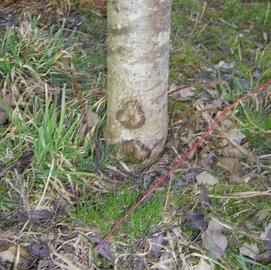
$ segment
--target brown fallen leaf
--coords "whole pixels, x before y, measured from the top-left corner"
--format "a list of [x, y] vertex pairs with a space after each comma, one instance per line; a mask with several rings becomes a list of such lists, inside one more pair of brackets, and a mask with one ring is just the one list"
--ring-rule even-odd
[[200, 152], [201, 159], [200, 162], [203, 168], [208, 169], [209, 169], [212, 162], [213, 162], [214, 156], [215, 156], [213, 151], [209, 151], [211, 152], [203, 154]]
[[197, 179], [198, 184], [205, 185], [216, 185], [218, 183], [218, 179], [214, 176], [208, 172], [206, 171], [204, 171], [202, 172], [196, 176], [196, 181]]
[[133, 270], [144, 270], [146, 269], [146, 265], [143, 258], [139, 257], [137, 258], [135, 258], [133, 268]]
[[240, 173], [240, 163], [239, 159], [235, 158], [227, 157], [220, 157], [222, 158], [218, 158], [217, 162], [217, 166], [218, 166], [223, 169], [233, 174], [234, 175], [239, 175]]
[[31, 258], [48, 258], [49, 256], [49, 247], [46, 243], [42, 244], [40, 243], [32, 242], [28, 248], [28, 250], [31, 256]]
[[192, 84], [188, 86], [179, 86], [173, 83], [170, 87], [168, 92], [169, 96], [174, 98], [177, 99], [186, 99], [190, 98], [195, 95], [195, 90], [200, 87], [203, 88], [212, 89], [217, 87], [221, 82], [222, 81], [210, 81], [212, 82], [203, 83], [199, 83], [197, 82]]
[[239, 250], [242, 255], [255, 260], [257, 257], [259, 253], [259, 249], [257, 245], [258, 244], [252, 243], [254, 244], [248, 243], [244, 243], [240, 248]]
[[240, 175], [241, 165], [239, 159], [230, 157], [219, 157], [217, 161], [217, 166], [221, 168], [230, 173], [229, 182], [229, 183], [233, 184], [237, 184], [246, 182], [250, 179], [247, 179], [247, 177], [241, 177]]
[[212, 254], [213, 258], [218, 258], [223, 256], [226, 248], [227, 248], [228, 244], [227, 237], [222, 234], [222, 230], [224, 227], [214, 219], [212, 219], [209, 223], [208, 227], [206, 231], [202, 233], [201, 238], [202, 236], [202, 242], [205, 248]]
[[196, 86], [195, 85], [184, 87], [177, 86], [176, 84], [172, 84], [170, 87], [169, 91], [169, 95], [174, 98], [180, 100], [188, 100], [195, 95]]
[[163, 233], [159, 233], [154, 235], [151, 241], [152, 245], [151, 246], [151, 251], [155, 259], [159, 258], [161, 254], [162, 246], [164, 239], [164, 235]]
[[5, 124], [8, 122], [8, 116], [6, 112], [0, 107], [0, 124], [4, 125]]
[[195, 270], [214, 270], [214, 266], [209, 264], [202, 258], [201, 259], [199, 263], [196, 267]]
[[265, 231], [261, 234], [261, 239], [265, 241], [266, 241], [267, 249], [267, 250], [271, 250], [271, 223], [270, 223], [265, 227]]
[[255, 173], [253, 172], [251, 172], [247, 174], [242, 176], [236, 175], [231, 175], [229, 179], [229, 183], [232, 184], [238, 184], [247, 183], [251, 181], [255, 176]]
[[235, 67], [235, 63], [232, 62], [220, 61], [217, 66], [221, 71], [226, 72], [230, 71]]
[[4, 263], [8, 262], [11, 263], [15, 262], [16, 259], [19, 258], [19, 263], [25, 262], [25, 261], [29, 256], [29, 252], [28, 254], [27, 248], [20, 245], [17, 245], [13, 243], [5, 243], [1, 245], [0, 246], [0, 261], [4, 262]]
[[246, 137], [240, 130], [239, 128], [234, 128], [230, 130], [227, 134], [227, 138], [232, 141], [236, 142], [237, 144], [241, 144]]
[[86, 113], [86, 119], [87, 125], [90, 130], [96, 127], [99, 122], [99, 118], [97, 114], [96, 113], [86, 109], [85, 111]]
[[27, 150], [29, 151], [26, 151], [16, 160], [10, 165], [7, 166], [3, 168], [0, 172], [0, 178], [4, 176], [7, 172], [16, 170], [19, 174], [23, 173], [30, 165], [32, 161], [34, 154], [32, 150]]
[[52, 220], [54, 216], [54, 213], [48, 210], [44, 210], [46, 209], [42, 210], [32, 210], [28, 212], [22, 212], [21, 215], [22, 220], [29, 220], [30, 222], [37, 223], [44, 223]]
[[211, 200], [208, 194], [208, 191], [206, 187], [205, 186], [201, 186], [200, 189], [200, 199], [199, 197], [201, 204], [201, 205], [203, 208], [207, 206], [210, 206], [211, 204]]
[[[209, 103], [204, 102], [203, 100], [199, 99], [195, 104], [196, 109], [201, 112], [212, 111], [216, 111], [222, 107], [222, 100], [212, 100], [207, 102]], [[203, 118], [208, 122], [212, 119], [211, 115], [206, 114], [202, 114]]]
[[194, 211], [196, 212], [189, 213], [186, 215], [187, 225], [189, 227], [196, 229], [200, 231], [202, 231], [206, 228], [207, 224], [207, 223], [205, 219], [205, 214], [202, 208], [198, 211]]
[[267, 250], [263, 252], [258, 255], [256, 259], [257, 259], [257, 261], [263, 262], [268, 264], [271, 263], [271, 250]]
[[[108, 241], [105, 241], [101, 244], [100, 244], [98, 249], [96, 249], [98, 255], [102, 257], [108, 261], [111, 262], [113, 262], [113, 254], [110, 245]], [[99, 244], [102, 239], [100, 237], [96, 236], [91, 236], [90, 238], [91, 242], [95, 244]]]

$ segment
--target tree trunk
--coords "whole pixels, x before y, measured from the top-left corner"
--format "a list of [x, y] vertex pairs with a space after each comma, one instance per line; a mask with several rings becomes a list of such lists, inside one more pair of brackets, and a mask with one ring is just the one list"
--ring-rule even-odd
[[118, 144], [121, 152], [124, 158], [133, 170], [140, 170], [156, 161], [159, 156], [163, 151], [167, 136], [168, 124], [167, 99], [169, 64], [169, 46], [170, 30], [171, 0], [108, 0], [107, 8], [108, 16], [108, 65], [107, 108], [106, 138], [110, 144]]

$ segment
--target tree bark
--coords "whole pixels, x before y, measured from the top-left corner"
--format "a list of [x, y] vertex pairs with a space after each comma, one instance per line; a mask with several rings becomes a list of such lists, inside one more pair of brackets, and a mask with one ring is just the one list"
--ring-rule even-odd
[[167, 99], [169, 64], [169, 46], [170, 32], [171, 0], [108, 0], [107, 8], [108, 30], [108, 69], [107, 98], [107, 109], [106, 138], [110, 144], [118, 144], [125, 160], [130, 164], [133, 170], [140, 170], [156, 161], [162, 152], [164, 148], [167, 136], [168, 124]]

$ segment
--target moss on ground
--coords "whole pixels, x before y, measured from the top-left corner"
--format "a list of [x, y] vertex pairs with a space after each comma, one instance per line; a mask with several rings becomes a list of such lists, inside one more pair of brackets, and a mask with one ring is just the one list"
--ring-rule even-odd
[[[110, 230], [117, 220], [123, 217], [126, 212], [138, 199], [138, 192], [131, 186], [126, 185], [119, 190], [104, 195], [98, 194], [86, 195], [78, 201], [77, 205], [74, 210], [73, 216], [81, 220], [85, 223], [99, 228], [104, 235]], [[131, 242], [140, 237], [147, 235], [153, 227], [158, 225], [162, 221], [163, 213], [163, 197], [154, 194], [146, 203], [146, 204], [137, 211], [123, 223], [114, 237], [116, 239]]]
[[[85, 133], [81, 133], [81, 108], [71, 83], [74, 77], [82, 88], [82, 96], [89, 100], [92, 107], [103, 119], [106, 106], [99, 96], [89, 94], [90, 89], [99, 90], [105, 87], [106, 57], [105, 35], [106, 31], [106, 19], [91, 8], [84, 10], [85, 22], [71, 34], [67, 34], [64, 29], [40, 29], [35, 20], [30, 20], [28, 38], [16, 28], [7, 29], [2, 38], [0, 56], [0, 84], [19, 91], [30, 89], [37, 82], [42, 90], [42, 95], [27, 106], [28, 100], [17, 99], [15, 108], [9, 108], [10, 126], [0, 126], [0, 169], [8, 166], [30, 148], [35, 151], [31, 169], [23, 172], [24, 189], [33, 193], [29, 197], [29, 203], [37, 205], [48, 180], [49, 191], [46, 195], [46, 206], [51, 206], [57, 193], [72, 206], [68, 215], [83, 222], [99, 228], [103, 234], [107, 233], [116, 220], [122, 217], [129, 207], [136, 202], [142, 192], [135, 188], [138, 184], [129, 183], [112, 191], [112, 182], [104, 182], [100, 179], [105, 176], [112, 181], [113, 175], [107, 176], [105, 167], [110, 164], [112, 153], [103, 141], [99, 142], [97, 136], [102, 134], [102, 124], [99, 125], [93, 137], [85, 137]], [[221, 61], [234, 62], [235, 68], [227, 75], [233, 78], [227, 86], [221, 85], [219, 91], [224, 94], [225, 101], [232, 102], [247, 91], [243, 83], [244, 79], [251, 88], [271, 77], [271, 53], [270, 36], [271, 18], [270, 3], [266, 1], [250, 2], [238, 0], [231, 1], [213, 0], [206, 1], [192, 0], [174, 0], [172, 18], [172, 50], [170, 58], [170, 81], [177, 84], [186, 85], [197, 82], [207, 67], [216, 70], [215, 66]], [[229, 247], [220, 263], [229, 269], [266, 269], [264, 266], [239, 255], [239, 248], [245, 242], [255, 242], [255, 236], [264, 230], [263, 222], [256, 217], [263, 211], [268, 212], [264, 222], [270, 222], [271, 210], [269, 196], [260, 196], [252, 198], [241, 197], [239, 193], [262, 190], [269, 184], [254, 180], [248, 184], [234, 185], [228, 184], [223, 173], [217, 172], [221, 184], [207, 189], [212, 204], [204, 209], [206, 218], [217, 217], [232, 229], [228, 231]], [[172, 187], [167, 198], [167, 211], [163, 210], [166, 196], [163, 191], [149, 199], [142, 207], [123, 224], [114, 239], [130, 243], [148, 234], [165, 220], [177, 224], [183, 221], [185, 213], [200, 209], [199, 188], [196, 184], [191, 184], [190, 189], [184, 190]], [[238, 109], [237, 116], [242, 130], [254, 154], [261, 155], [270, 154], [271, 149], [270, 132], [271, 128], [270, 115], [264, 105], [259, 111], [253, 101]], [[13, 212], [19, 199], [13, 179], [13, 175], [9, 173], [0, 185], [0, 210], [6, 213]], [[187, 110], [191, 105], [191, 101], [170, 100], [169, 109], [170, 116]], [[184, 236], [197, 246], [193, 241], [197, 232], [193, 229], [176, 225]], [[45, 98], [44, 83], [50, 86], [51, 91], [66, 86], [66, 92], [54, 97], [55, 92]], [[223, 79], [223, 74], [219, 73], [215, 79]], [[198, 258], [192, 258], [191, 263], [198, 263]], [[63, 1], [54, 1], [56, 5], [63, 5]], [[198, 252], [208, 253], [196, 246]], [[261, 242], [256, 240], [261, 249]], [[22, 84], [17, 83], [21, 79]]]

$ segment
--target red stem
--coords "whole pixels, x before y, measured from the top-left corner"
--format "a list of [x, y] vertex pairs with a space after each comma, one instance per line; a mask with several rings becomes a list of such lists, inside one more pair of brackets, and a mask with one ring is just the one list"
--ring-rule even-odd
[[97, 245], [96, 248], [97, 249], [109, 238], [114, 234], [125, 221], [128, 217], [134, 213], [145, 200], [148, 197], [163, 184], [168, 177], [179, 168], [183, 161], [185, 161], [193, 151], [195, 151], [205, 140], [218, 126], [221, 118], [226, 115], [226, 114], [240, 103], [248, 99], [248, 97], [252, 96], [271, 85], [271, 79], [255, 88], [249, 93], [240, 98], [235, 102], [227, 107], [219, 114], [214, 118], [208, 129], [198, 141], [194, 143], [188, 151], [184, 153], [166, 173], [159, 178], [149, 190], [147, 190], [140, 200], [135, 203], [126, 213], [122, 218], [118, 220], [112, 228], [101, 240]]

